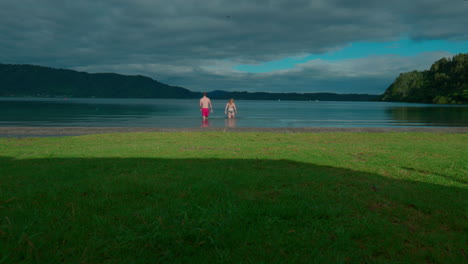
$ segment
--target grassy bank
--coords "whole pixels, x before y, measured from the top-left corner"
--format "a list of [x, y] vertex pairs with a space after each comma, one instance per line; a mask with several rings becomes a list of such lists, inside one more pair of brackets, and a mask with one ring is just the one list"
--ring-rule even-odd
[[467, 261], [468, 155], [468, 134], [404, 133], [366, 134], [349, 133], [297, 134], [265, 133], [214, 133], [140, 133], [97, 135], [59, 138], [0, 138], [0, 263], [209, 263], [382, 263], [462, 263]]

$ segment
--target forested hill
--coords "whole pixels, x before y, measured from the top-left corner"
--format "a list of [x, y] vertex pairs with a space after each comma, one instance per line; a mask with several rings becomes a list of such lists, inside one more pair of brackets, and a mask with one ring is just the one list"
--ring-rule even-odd
[[[129, 76], [112, 73], [97, 73], [93, 74], [64, 69], [55, 69], [41, 66], [27, 65], [0, 64], [0, 97], [28, 97], [32, 96], [39, 97], [76, 97], [87, 98], [92, 97], [103, 98], [199, 98], [203, 95], [199, 92], [193, 92], [187, 89], [165, 84], [144, 76]], [[278, 93], [256, 92], [239, 92], [213, 91], [207, 93], [211, 99], [227, 99], [232, 98], [244, 100], [298, 100], [341, 101], [370, 101], [375, 99], [378, 95], [360, 94], [311, 93]]]
[[464, 104], [468, 103], [468, 54], [459, 54], [450, 59], [444, 58], [437, 61], [431, 66], [430, 70], [422, 71], [414, 71], [400, 74], [396, 79], [378, 99], [382, 101], [405, 102], [433, 103], [442, 104]]
[[55, 69], [41, 66], [27, 65], [0, 64], [0, 96], [49, 96], [54, 97], [59, 96], [70, 97], [133, 98], [195, 98], [200, 96], [200, 93], [192, 92], [184, 88], [164, 84], [144, 76], [129, 76], [111, 73], [97, 73], [93, 74], [64, 69]]

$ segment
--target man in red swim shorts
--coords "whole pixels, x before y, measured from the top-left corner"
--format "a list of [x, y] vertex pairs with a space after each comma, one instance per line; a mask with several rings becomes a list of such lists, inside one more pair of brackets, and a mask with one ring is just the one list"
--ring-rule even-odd
[[209, 119], [208, 118], [211, 108], [211, 114], [213, 111], [213, 109], [211, 101], [206, 95], [206, 91], [205, 93], [204, 91], [203, 96], [200, 100], [200, 109], [202, 114], [203, 120]]

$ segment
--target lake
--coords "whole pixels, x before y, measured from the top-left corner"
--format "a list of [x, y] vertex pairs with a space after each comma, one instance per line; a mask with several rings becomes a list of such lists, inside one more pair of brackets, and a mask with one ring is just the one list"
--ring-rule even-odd
[[430, 127], [468, 127], [468, 105], [441, 105], [379, 102], [292, 101], [262, 101], [240, 100], [236, 101], [239, 112], [236, 118], [232, 120], [225, 118], [224, 109], [227, 100], [213, 100], [214, 112], [210, 116], [208, 123], [203, 123], [198, 105], [199, 99], [115, 99], [81, 98], [0, 98], [0, 126], [20, 126], [115, 127], [198, 127], [202, 126], [219, 127], [371, 127], [417, 126]]

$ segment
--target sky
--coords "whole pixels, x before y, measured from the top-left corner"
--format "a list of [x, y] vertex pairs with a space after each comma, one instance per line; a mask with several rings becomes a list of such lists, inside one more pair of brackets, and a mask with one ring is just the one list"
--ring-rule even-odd
[[468, 52], [468, 0], [398, 0], [386, 1], [356, 0], [352, 1], [338, 0], [169, 0], [0, 0], [0, 63], [17, 64], [33, 64], [56, 68], [64, 68], [93, 73], [110, 72], [128, 75], [144, 75], [164, 83], [183, 87], [193, 91], [211, 91], [215, 90], [261, 92], [290, 92], [309, 93], [318, 92], [382, 94], [401, 72], [429, 69], [432, 63], [444, 57], [449, 58], [457, 54]]

